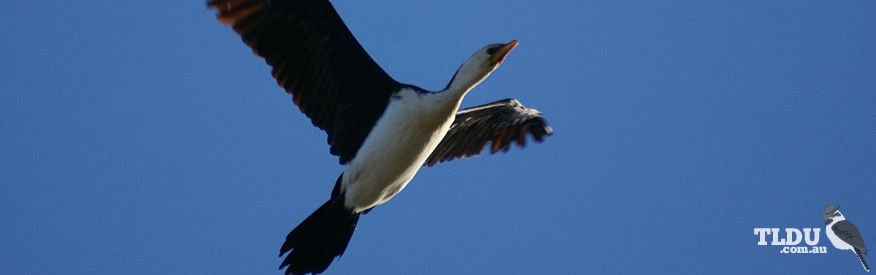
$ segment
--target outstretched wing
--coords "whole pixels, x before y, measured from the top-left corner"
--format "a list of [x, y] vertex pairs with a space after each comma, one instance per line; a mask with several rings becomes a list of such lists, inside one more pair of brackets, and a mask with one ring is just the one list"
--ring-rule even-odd
[[515, 99], [505, 99], [499, 101], [462, 110], [457, 113], [454, 121], [445, 137], [425, 162], [425, 166], [432, 166], [438, 163], [460, 158], [465, 158], [479, 155], [488, 144], [490, 144], [490, 152], [507, 151], [515, 140], [520, 147], [525, 146], [526, 135], [530, 134], [535, 140], [541, 142], [545, 136], [550, 135], [553, 131], [539, 111], [525, 107]]
[[255, 54], [263, 57], [272, 68], [272, 74], [280, 86], [292, 95], [293, 101], [311, 120], [314, 125], [326, 131], [332, 154], [339, 156], [342, 164], [352, 159], [386, 106], [392, 93], [399, 89], [400, 84], [387, 75], [371, 58], [356, 40], [327, 0], [210, 0], [207, 5], [216, 10], [218, 20], [231, 26], [253, 50]]
[[845, 242], [861, 251], [866, 255], [868, 251], [866, 248], [863, 240], [856, 226], [852, 223], [847, 220], [843, 220], [838, 222], [831, 227], [832, 231], [841, 239]]

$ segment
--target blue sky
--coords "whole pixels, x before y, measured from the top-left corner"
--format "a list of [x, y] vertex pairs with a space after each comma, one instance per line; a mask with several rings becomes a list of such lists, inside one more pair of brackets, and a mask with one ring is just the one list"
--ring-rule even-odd
[[[334, 274], [489, 273], [703, 273], [707, 272], [786, 273], [863, 272], [851, 252], [835, 250], [823, 235], [819, 246], [829, 246], [827, 255], [783, 255], [778, 246], [758, 247], [754, 227], [823, 227], [822, 207], [833, 202], [859, 227], [871, 249], [876, 245], [876, 145], [876, 4], [872, 1], [607, 1], [333, 1], [337, 9], [364, 47], [397, 80], [434, 90], [442, 89], [460, 63], [483, 45], [516, 39], [521, 42], [496, 72], [466, 97], [464, 107], [512, 97], [543, 112], [556, 132], [546, 142], [502, 154], [450, 162], [423, 169], [401, 194], [362, 218], [345, 255], [328, 269]], [[217, 23], [202, 1], [126, 1], [120, 2], [12, 1], [0, 19], [6, 30], [0, 39], [0, 254], [0, 274], [195, 274], [272, 274], [281, 260], [276, 255], [286, 233], [326, 200], [342, 167], [329, 155], [324, 133], [313, 127], [269, 76], [269, 68], [249, 50], [229, 28]]]

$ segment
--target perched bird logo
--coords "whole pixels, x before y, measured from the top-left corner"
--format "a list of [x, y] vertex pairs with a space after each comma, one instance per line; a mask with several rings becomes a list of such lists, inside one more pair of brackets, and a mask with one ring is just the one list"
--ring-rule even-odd
[[838, 209], [838, 207], [831, 204], [826, 206], [823, 212], [823, 217], [826, 221], [826, 233], [829, 239], [835, 248], [842, 250], [852, 250], [860, 261], [864, 269], [868, 272], [871, 270], [863, 257], [868, 251], [860, 234], [857, 227], [843, 216]]

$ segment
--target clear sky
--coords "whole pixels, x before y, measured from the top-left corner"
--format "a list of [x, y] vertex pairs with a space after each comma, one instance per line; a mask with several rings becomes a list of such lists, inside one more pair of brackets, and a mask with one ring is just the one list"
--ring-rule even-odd
[[[333, 1], [341, 16], [376, 61], [398, 80], [432, 90], [443, 88], [461, 62], [487, 43], [521, 41], [502, 66], [464, 99], [464, 107], [511, 97], [542, 111], [556, 132], [543, 143], [505, 153], [449, 162], [421, 170], [409, 186], [393, 200], [362, 217], [345, 255], [328, 269], [334, 274], [693, 273], [742, 271], [748, 273], [862, 273], [853, 254], [833, 248], [822, 233], [819, 245], [829, 247], [826, 255], [778, 254], [779, 246], [757, 246], [754, 227], [823, 228], [822, 208], [833, 202], [859, 227], [870, 249], [876, 249], [876, 43], [876, 1], [421, 1], [387, 0], [382, 1]], [[227, 27], [218, 23], [202, 1], [48, 1], [5, 2], [0, 48], [0, 274], [274, 274], [281, 260], [276, 255], [286, 234], [327, 199], [342, 168], [328, 151], [324, 133], [311, 125], [270, 77], [269, 68]], [[876, 253], [865, 256], [876, 265]]]

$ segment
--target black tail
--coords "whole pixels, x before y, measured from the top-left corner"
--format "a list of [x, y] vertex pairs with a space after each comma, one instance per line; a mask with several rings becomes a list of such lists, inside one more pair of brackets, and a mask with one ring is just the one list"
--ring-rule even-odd
[[868, 272], [870, 271], [870, 268], [864, 258], [861, 252], [858, 248], [853, 248], [855, 253], [858, 257], [864, 269]]
[[339, 196], [338, 199], [329, 200], [314, 212], [287, 235], [285, 243], [281, 247], [280, 254], [281, 258], [286, 252], [290, 252], [281, 264], [280, 269], [287, 267], [286, 274], [320, 273], [326, 270], [335, 257], [342, 255], [346, 248], [355, 229], [359, 216], [346, 209], [343, 204], [343, 196]]

